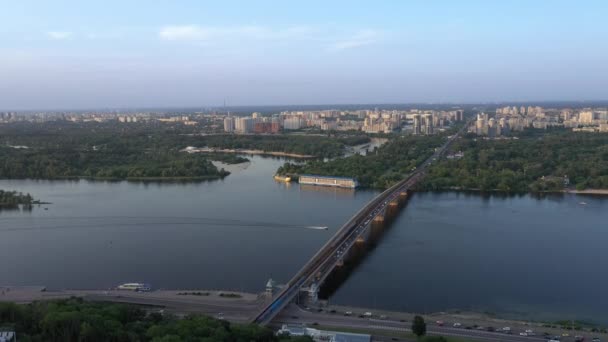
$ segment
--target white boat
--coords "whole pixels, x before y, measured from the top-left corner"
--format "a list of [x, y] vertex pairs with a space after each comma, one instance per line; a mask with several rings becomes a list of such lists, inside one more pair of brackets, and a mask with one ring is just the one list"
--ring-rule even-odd
[[126, 290], [138, 292], [146, 292], [151, 291], [151, 288], [149, 284], [141, 283], [125, 283], [116, 287], [117, 290]]

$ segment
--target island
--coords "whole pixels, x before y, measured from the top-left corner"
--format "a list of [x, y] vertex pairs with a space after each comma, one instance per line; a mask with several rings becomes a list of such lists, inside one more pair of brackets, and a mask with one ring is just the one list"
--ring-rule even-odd
[[17, 208], [21, 205], [28, 206], [35, 204], [42, 203], [39, 201], [34, 199], [29, 193], [25, 194], [15, 191], [9, 191], [0, 189], [0, 209], [13, 209]]

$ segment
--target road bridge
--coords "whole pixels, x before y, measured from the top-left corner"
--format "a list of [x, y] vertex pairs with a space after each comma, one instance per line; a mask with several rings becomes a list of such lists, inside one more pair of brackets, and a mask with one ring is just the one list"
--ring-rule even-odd
[[407, 177], [375, 197], [346, 222], [336, 233], [293, 277], [254, 317], [253, 322], [258, 324], [265, 325], [271, 322], [273, 318], [299, 294], [302, 288], [308, 288], [313, 298], [317, 296], [320, 286], [333, 270], [342, 264], [353, 246], [357, 243], [364, 241], [368, 235], [373, 220], [380, 218], [384, 219], [388, 208], [397, 205], [407, 197], [409, 192], [424, 176], [429, 165], [440, 158], [456, 138], [468, 127], [468, 122], [461, 130], [452, 136], [448, 137], [447, 141], [440, 147], [436, 149], [435, 153], [421, 164]]

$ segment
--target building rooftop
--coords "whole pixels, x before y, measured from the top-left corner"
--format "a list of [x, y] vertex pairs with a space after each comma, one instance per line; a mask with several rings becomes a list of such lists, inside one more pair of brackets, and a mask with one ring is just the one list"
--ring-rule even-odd
[[315, 178], [334, 179], [338, 179], [351, 180], [355, 180], [355, 178], [350, 177], [332, 176], [314, 175], [307, 174], [303, 174], [299, 176], [302, 177], [311, 177]]
[[342, 332], [336, 332], [332, 340], [330, 341], [335, 342], [371, 342], [371, 335], [363, 334], [348, 333]]

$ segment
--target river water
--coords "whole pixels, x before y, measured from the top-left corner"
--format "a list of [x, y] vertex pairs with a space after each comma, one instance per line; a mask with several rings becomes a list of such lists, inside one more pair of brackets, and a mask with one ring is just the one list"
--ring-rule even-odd
[[[378, 192], [370, 190], [344, 190], [275, 182], [271, 176], [284, 159], [253, 156], [249, 164], [230, 166], [232, 174], [223, 180], [191, 184], [64, 181], [0, 180], [0, 189], [24, 191], [52, 204], [36, 206], [30, 211], [0, 211], [0, 285], [44, 285], [50, 288], [107, 288], [130, 281], [150, 282], [156, 288], [195, 288], [261, 291], [270, 276], [280, 283], [288, 280], [346, 220]], [[453, 309], [496, 313], [505, 316], [535, 319], [581, 319], [608, 322], [608, 297], [604, 291], [608, 276], [603, 267], [608, 255], [607, 199], [572, 195], [544, 197], [488, 197], [458, 193], [423, 193], [414, 195], [378, 245], [330, 299], [332, 303], [419, 312], [443, 311]]]

